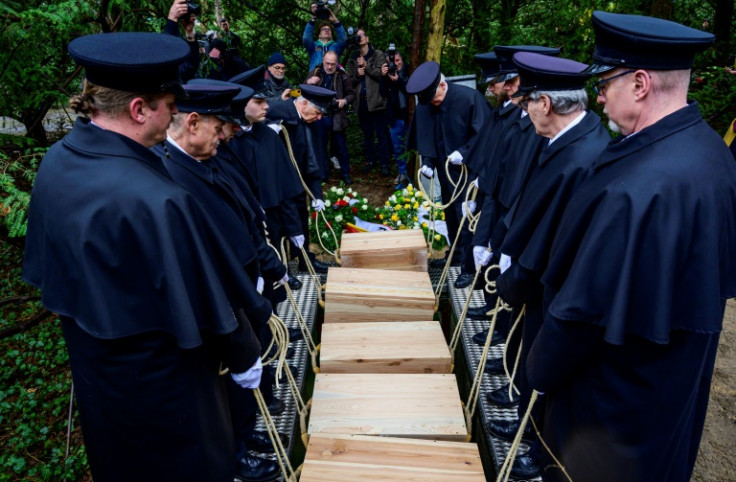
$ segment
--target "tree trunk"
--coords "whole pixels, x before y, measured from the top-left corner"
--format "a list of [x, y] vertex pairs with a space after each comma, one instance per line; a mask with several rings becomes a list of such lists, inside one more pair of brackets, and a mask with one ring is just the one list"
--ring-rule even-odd
[[713, 32], [716, 36], [715, 45], [715, 51], [718, 56], [719, 63], [728, 63], [731, 52], [730, 38], [731, 36], [731, 26], [734, 10], [734, 0], [717, 0], [716, 3], [713, 27]]
[[444, 42], [444, 22], [446, 7], [446, 0], [432, 0], [430, 11], [430, 15], [427, 38], [427, 48], [425, 58], [427, 61], [432, 60], [440, 63], [442, 51], [442, 47]]
[[421, 53], [423, 45], [423, 37], [426, 18], [426, 0], [415, 0], [413, 27], [412, 38], [410, 49], [410, 65], [415, 69], [421, 62]]

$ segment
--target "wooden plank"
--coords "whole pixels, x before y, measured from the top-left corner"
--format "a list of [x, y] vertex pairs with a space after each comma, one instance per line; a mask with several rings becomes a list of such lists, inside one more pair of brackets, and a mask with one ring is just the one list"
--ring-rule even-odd
[[321, 337], [320, 366], [320, 373], [450, 373], [451, 355], [439, 322], [435, 321], [407, 322], [329, 323], [323, 325]]
[[467, 432], [455, 375], [447, 374], [336, 374], [318, 373], [315, 379], [308, 433], [313, 434], [379, 435], [434, 440], [465, 441]]
[[350, 268], [362, 268], [419, 271], [427, 272], [427, 245], [422, 230], [417, 229], [402, 230], [356, 233], [345, 233], [342, 238], [340, 252], [343, 267]]
[[351, 322], [424, 321], [433, 319], [435, 298], [429, 275], [423, 272], [331, 267], [328, 271], [325, 293], [325, 322]]
[[316, 434], [311, 436], [302, 471], [300, 482], [388, 481], [461, 482], [483, 482], [485, 478], [477, 445], [472, 443], [421, 440], [353, 435], [328, 435]]

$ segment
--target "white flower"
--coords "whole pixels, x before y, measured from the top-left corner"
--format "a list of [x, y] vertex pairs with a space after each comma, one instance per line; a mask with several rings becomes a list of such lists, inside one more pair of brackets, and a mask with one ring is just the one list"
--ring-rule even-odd
[[335, 191], [338, 196], [343, 196], [345, 192], [342, 188], [339, 188]]
[[368, 202], [367, 198], [364, 197], [362, 200], [363, 203], [367, 204]]
[[345, 196], [341, 199], [344, 199], [342, 200], [349, 203], [351, 200], [352, 199], [348, 196]]
[[342, 222], [343, 218], [344, 217], [340, 214], [339, 214], [335, 217], [335, 221], [339, 223], [340, 222]]
[[367, 210], [368, 209], [368, 205], [367, 204], [363, 204], [365, 205], [362, 205], [361, 209], [363, 210]]
[[413, 229], [417, 229], [420, 228], [420, 224], [417, 222], [415, 222], [413, 226]]
[[348, 188], [347, 192], [349, 193], [353, 193], [353, 192], [352, 188]]
[[323, 232], [321, 235], [321, 237], [327, 239], [329, 235], [328, 234], [327, 232]]
[[396, 197], [397, 196], [394, 195], [390, 196], [389, 200], [390, 202], [395, 204], [397, 201]]
[[324, 201], [324, 205], [327, 207], [329, 207], [331, 205], [331, 201], [329, 199], [325, 199]]
[[336, 192], [337, 191], [337, 187], [333, 186], [330, 190], [333, 192]]
[[398, 221], [396, 221], [397, 226], [403, 225], [402, 224], [402, 223], [399, 219]]
[[405, 197], [407, 197], [409, 195], [409, 191], [407, 189], [403, 189], [402, 191], [402, 195]]

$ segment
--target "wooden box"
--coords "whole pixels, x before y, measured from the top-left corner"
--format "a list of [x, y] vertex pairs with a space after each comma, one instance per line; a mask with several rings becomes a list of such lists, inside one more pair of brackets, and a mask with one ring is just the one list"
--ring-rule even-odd
[[299, 482], [372, 482], [377, 481], [472, 482], [485, 482], [485, 478], [477, 445], [472, 443], [406, 439], [383, 437], [332, 435], [311, 435]]
[[336, 374], [320, 373], [316, 375], [308, 430], [308, 434], [376, 435], [435, 440], [465, 441], [467, 435], [465, 422], [456, 380], [453, 374]]
[[438, 321], [406, 322], [331, 323], [323, 325], [321, 338], [320, 373], [450, 373], [451, 355], [440, 325]]
[[427, 245], [422, 229], [409, 229], [403, 230], [354, 233], [345, 233], [342, 238], [340, 252], [343, 267], [420, 271], [427, 272]]
[[433, 319], [435, 298], [428, 273], [422, 272], [330, 267], [328, 271], [325, 293], [325, 323], [340, 322], [356, 322], [425, 321]]

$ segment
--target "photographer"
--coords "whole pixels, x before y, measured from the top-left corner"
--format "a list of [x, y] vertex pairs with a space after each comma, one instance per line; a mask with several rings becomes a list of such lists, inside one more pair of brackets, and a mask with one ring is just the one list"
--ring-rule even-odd
[[329, 168], [327, 143], [330, 139], [331, 150], [336, 154], [343, 179], [346, 184], [353, 184], [349, 174], [349, 160], [345, 132], [348, 122], [347, 108], [355, 99], [355, 93], [352, 83], [344, 69], [338, 65], [338, 58], [336, 52], [328, 51], [323, 57], [323, 64], [312, 71], [306, 82], [313, 85], [317, 85], [336, 92], [334, 107], [331, 111], [313, 124], [313, 132], [318, 138], [314, 146], [316, 156], [323, 174], [326, 179]]
[[394, 44], [390, 44], [389, 48], [386, 53], [386, 63], [382, 64], [381, 72], [383, 76], [380, 85], [381, 95], [387, 99], [386, 115], [389, 127], [398, 174], [395, 180], [396, 189], [402, 189], [411, 182], [407, 172], [407, 163], [404, 157], [408, 120], [408, 97], [406, 89], [408, 67], [404, 64], [402, 54], [395, 48]]
[[388, 165], [389, 157], [386, 112], [386, 98], [380, 93], [380, 82], [382, 78], [381, 66], [385, 63], [385, 55], [370, 44], [369, 38], [361, 28], [356, 34], [359, 39], [358, 49], [353, 55], [348, 64], [348, 69], [353, 85], [356, 89], [357, 99], [355, 105], [358, 115], [361, 129], [364, 135], [364, 146], [366, 158], [366, 165], [364, 172], [370, 172], [376, 165], [376, 150], [373, 140], [375, 135], [378, 143], [378, 156], [381, 166], [381, 175], [389, 175]]
[[229, 21], [226, 17], [224, 17], [218, 21], [222, 32], [219, 37], [227, 44], [229, 49], [233, 49], [240, 56], [240, 50], [242, 46], [242, 41], [240, 36], [231, 31]]
[[226, 81], [236, 75], [246, 71], [250, 70], [250, 66], [241, 58], [237, 54], [234, 50], [229, 48], [226, 42], [221, 39], [217, 38], [210, 42], [210, 49], [205, 61], [201, 62], [197, 74], [197, 78], [206, 78]]
[[[322, 64], [323, 54], [328, 51], [332, 51], [336, 53], [339, 58], [346, 45], [347, 37], [345, 29], [335, 15], [325, 6], [325, 2], [320, 2], [321, 11], [326, 11], [329, 15], [319, 26], [317, 42], [313, 40], [314, 32], [317, 19], [318, 7], [316, 3], [311, 5], [312, 18], [306, 25], [303, 34], [302, 42], [309, 55], [309, 70], [310, 72]], [[336, 41], [333, 40], [333, 28], [337, 37]]]
[[184, 37], [190, 49], [189, 55], [179, 67], [179, 74], [183, 83], [194, 77], [199, 67], [200, 59], [199, 44], [195, 37], [194, 29], [196, 17], [196, 12], [191, 9], [188, 0], [174, 0], [170, 8], [165, 26], [164, 33], [177, 37], [181, 36], [178, 25], [180, 21], [185, 35]]

